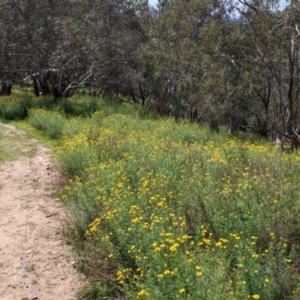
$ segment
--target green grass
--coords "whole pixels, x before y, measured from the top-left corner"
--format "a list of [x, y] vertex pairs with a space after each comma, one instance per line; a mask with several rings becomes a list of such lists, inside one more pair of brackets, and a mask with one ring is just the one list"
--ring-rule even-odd
[[[1, 137], [0, 140], [0, 148], [2, 160], [9, 161], [17, 158], [22, 155], [33, 156], [36, 152], [37, 146], [36, 148], [36, 143], [29, 139], [29, 134], [27, 130], [20, 132], [11, 128], [7, 128], [4, 126], [0, 126]], [[14, 124], [18, 121], [14, 121], [7, 122], [6, 123]], [[19, 121], [24, 123], [24, 127], [27, 127], [29, 124], [25, 125], [25, 121]], [[22, 126], [17, 126], [20, 127]]]
[[72, 99], [61, 99], [57, 100], [50, 96], [35, 97], [32, 92], [27, 90], [15, 89], [11, 96], [4, 96], [0, 97], [0, 118], [7, 120], [25, 119], [29, 114], [29, 110], [35, 108], [41, 108], [57, 110], [63, 111], [66, 115], [90, 117], [99, 107], [103, 101], [102, 99], [93, 97], [84, 98], [84, 102], [82, 97], [75, 97]]
[[27, 119], [22, 119], [24, 120], [15, 120], [7, 122], [8, 123], [14, 125], [18, 128], [27, 132], [29, 136], [33, 137], [47, 145], [49, 147], [54, 147], [54, 142], [53, 138], [52, 138], [34, 127], [31, 125], [29, 123]]
[[5, 153], [2, 147], [1, 148], [1, 144], [3, 140], [3, 131], [1, 127], [0, 130], [0, 162], [4, 161], [5, 159]]
[[60, 195], [70, 214], [70, 239], [77, 253], [77, 265], [88, 277], [91, 283], [79, 296], [83, 299], [115, 299], [213, 299], [263, 299], [272, 300], [299, 299], [299, 276], [298, 272], [300, 243], [299, 196], [300, 157], [298, 152], [291, 153], [278, 150], [261, 140], [245, 135], [233, 137], [224, 132], [218, 135], [210, 133], [208, 128], [168, 119], [149, 118], [129, 104], [112, 104], [99, 101], [96, 112], [90, 117], [68, 118], [65, 111], [32, 110], [30, 122], [47, 133], [58, 132], [55, 151], [62, 167], [71, 174], [69, 182]]

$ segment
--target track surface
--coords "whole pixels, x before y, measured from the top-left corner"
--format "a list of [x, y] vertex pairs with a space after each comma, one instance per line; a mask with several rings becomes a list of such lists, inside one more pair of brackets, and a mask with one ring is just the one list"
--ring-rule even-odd
[[64, 223], [66, 217], [62, 205], [55, 197], [58, 190], [61, 179], [59, 172], [54, 167], [50, 150], [36, 140], [28, 137], [25, 133], [10, 125], [0, 123], [0, 128], [4, 138], [0, 144], [0, 148], [13, 155], [14, 159], [0, 163], [0, 300], [31, 300], [36, 299], [43, 300], [50, 299], [63, 300], [75, 299], [75, 293], [79, 291], [83, 284], [82, 280], [73, 266], [70, 246], [66, 245], [66, 239], [63, 234]]

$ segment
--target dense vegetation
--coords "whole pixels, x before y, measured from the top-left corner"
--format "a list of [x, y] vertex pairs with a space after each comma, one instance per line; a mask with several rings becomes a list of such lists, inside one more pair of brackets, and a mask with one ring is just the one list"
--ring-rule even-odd
[[[45, 0], [0, 0], [0, 117], [6, 119], [28, 118], [30, 124], [57, 141], [56, 154], [70, 181], [60, 195], [70, 212], [70, 239], [78, 255], [78, 265], [92, 283], [81, 295], [87, 299], [119, 298], [130, 299], [264, 299], [269, 300], [300, 299], [299, 274], [300, 226], [298, 214], [299, 200], [299, 154], [284, 147], [287, 140], [293, 148], [300, 146], [299, 106], [300, 76], [299, 68], [300, 6], [296, 1], [261, 0], [160, 0], [156, 7], [149, 6], [147, 0]], [[277, 148], [269, 141], [276, 136]]]
[[295, 146], [299, 146], [299, 69], [300, 7], [297, 1], [263, 0], [159, 0], [156, 7], [149, 6], [147, 0], [90, 0], [86, 1], [62, 0], [23, 0], [17, 1], [0, 1], [0, 69], [1, 95], [9, 95], [14, 84], [31, 87], [36, 95], [51, 95], [58, 99], [72, 96], [77, 89], [84, 89], [94, 95], [112, 95], [156, 110], [162, 115], [171, 115], [178, 119], [187, 118], [194, 122], [207, 122], [217, 131], [219, 125], [229, 125], [232, 131], [239, 129], [253, 131], [264, 137], [277, 135], [278, 141], [288, 140]]
[[[40, 97], [40, 105], [47, 103], [51, 109], [31, 108], [29, 123], [56, 139], [55, 151], [62, 168], [68, 173], [69, 180], [60, 195], [70, 214], [69, 239], [77, 253], [77, 265], [87, 276], [91, 284], [80, 294], [83, 299], [116, 299], [220, 299], [264, 299], [268, 300], [299, 299], [299, 259], [300, 241], [299, 200], [300, 186], [298, 181], [300, 166], [299, 154], [288, 149], [278, 149], [273, 145], [244, 132], [232, 137], [222, 126], [220, 134], [214, 133], [206, 126], [193, 125], [186, 121], [176, 122], [170, 118], [158, 118], [131, 104], [80, 97], [68, 100], [68, 106]], [[95, 111], [92, 115], [85, 103], [93, 103]], [[65, 110], [77, 112], [77, 116], [73, 116]], [[21, 104], [15, 98], [16, 108]]]

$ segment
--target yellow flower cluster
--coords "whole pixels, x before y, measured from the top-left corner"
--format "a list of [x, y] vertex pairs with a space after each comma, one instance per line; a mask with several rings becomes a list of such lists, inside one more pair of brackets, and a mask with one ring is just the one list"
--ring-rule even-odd
[[[292, 176], [283, 178], [283, 164], [292, 160], [284, 153], [280, 154], [267, 145], [244, 142], [237, 138], [209, 141], [207, 130], [187, 125], [173, 123], [169, 120], [153, 121], [136, 119], [131, 116], [115, 115], [101, 119], [101, 131], [93, 138], [80, 134], [64, 138], [57, 152], [65, 160], [76, 154], [84, 167], [85, 175], [81, 178], [74, 178], [63, 194], [64, 200], [78, 202], [88, 213], [93, 209], [93, 215], [101, 216], [86, 226], [86, 234], [99, 248], [108, 247], [104, 253], [115, 268], [119, 268], [114, 274], [119, 285], [135, 298], [148, 297], [154, 299], [163, 299], [173, 295], [179, 298], [205, 299], [208, 293], [219, 299], [267, 298], [276, 287], [268, 270], [272, 270], [274, 261], [273, 256], [276, 251], [287, 270], [292, 260], [287, 255], [287, 241], [279, 235], [274, 224], [278, 224], [284, 214], [291, 210], [289, 189], [296, 195], [300, 190], [300, 186]], [[300, 168], [300, 159], [295, 161], [295, 166]], [[254, 294], [249, 295], [249, 285]]]
[[88, 236], [92, 235], [92, 233], [97, 231], [98, 227], [101, 222], [100, 218], [95, 218], [95, 220], [91, 223], [89, 224], [89, 228], [86, 232], [86, 236]]

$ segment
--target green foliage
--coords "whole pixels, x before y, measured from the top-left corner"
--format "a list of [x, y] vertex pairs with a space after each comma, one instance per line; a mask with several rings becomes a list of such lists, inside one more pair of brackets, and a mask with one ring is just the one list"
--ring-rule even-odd
[[56, 139], [60, 137], [62, 135], [63, 127], [66, 121], [66, 117], [60, 113], [58, 112], [49, 112], [42, 109], [32, 109], [30, 110], [29, 111], [29, 123], [33, 126], [42, 131], [47, 135], [52, 138]]
[[98, 104], [101, 100], [100, 98], [92, 97], [89, 98], [87, 97], [83, 98], [67, 99], [64, 99], [58, 103], [61, 110], [65, 112], [68, 115], [79, 116], [90, 117], [97, 109], [98, 111]]
[[15, 101], [15, 100], [8, 97], [1, 97], [0, 100], [0, 116], [5, 119], [10, 120], [15, 119], [19, 119], [24, 118], [27, 114], [27, 108], [30, 104], [30, 100], [25, 98], [23, 100]]
[[41, 107], [45, 108], [50, 109], [56, 106], [56, 104], [53, 97], [36, 97], [27, 92], [23, 92], [18, 90], [11, 96], [0, 97], [0, 117], [4, 119], [9, 120], [23, 119], [27, 117], [29, 109], [34, 108]]
[[[104, 99], [100, 97], [85, 97], [81, 95], [78, 95], [73, 98], [64, 98], [56, 100], [51, 96], [36, 97], [27, 92], [23, 92], [17, 89], [12, 96], [0, 97], [0, 117], [7, 120], [23, 119], [28, 117], [30, 109], [34, 108], [53, 109], [57, 111], [60, 111], [67, 116], [79, 116], [88, 118], [92, 116], [95, 111], [103, 111], [105, 107], [105, 115], [109, 115], [117, 113], [128, 114], [137, 113], [136, 108], [132, 104], [124, 102], [120, 102], [110, 99]], [[138, 110], [141, 116], [147, 117], [148, 113], [142, 106]]]
[[104, 297], [104, 300], [107, 296], [108, 295], [112, 295], [115, 291], [115, 287], [116, 286], [107, 284], [108, 285], [96, 285], [92, 284], [92, 285], [85, 287], [83, 291], [79, 293], [78, 293], [77, 297], [80, 299], [91, 300], [102, 300]]
[[69, 210], [71, 217], [70, 239], [78, 252], [78, 266], [94, 283], [81, 294], [82, 299], [100, 299], [104, 297], [124, 297], [128, 299], [248, 299], [298, 299], [299, 279], [295, 269], [299, 262], [297, 254], [300, 249], [299, 238], [300, 224], [298, 216], [300, 185], [296, 182], [299, 176], [300, 162], [298, 153], [289, 153], [277, 150], [252, 136], [248, 142], [244, 133], [236, 137], [230, 136], [221, 130], [221, 134], [211, 134], [208, 128], [192, 125], [186, 122], [175, 122], [170, 119], [141, 119], [139, 111], [129, 104], [105, 104], [100, 101], [101, 109], [88, 118], [79, 117], [68, 119], [61, 112], [38, 109], [30, 110], [30, 123], [52, 137], [59, 138], [56, 153], [61, 165], [72, 177], [61, 193], [61, 198]]
[[127, 299], [145, 298], [154, 299], [273, 299], [296, 299], [299, 281], [293, 267], [298, 263], [297, 252], [299, 248], [298, 232], [300, 228], [296, 196], [300, 191], [300, 187], [295, 181], [299, 174], [300, 161], [297, 153], [290, 154], [279, 151], [257, 140], [252, 142], [224, 135], [209, 134], [209, 130], [184, 123], [175, 123], [171, 120], [141, 120], [137, 114], [111, 114], [110, 107], [94, 114], [91, 119], [76, 118], [67, 122], [64, 127], [64, 134], [57, 148], [57, 155], [63, 166], [72, 174], [76, 174], [62, 192], [61, 197], [71, 213], [73, 222], [72, 236], [78, 251], [80, 265], [93, 282], [101, 282], [102, 287], [117, 282], [118, 289], [124, 292]]

